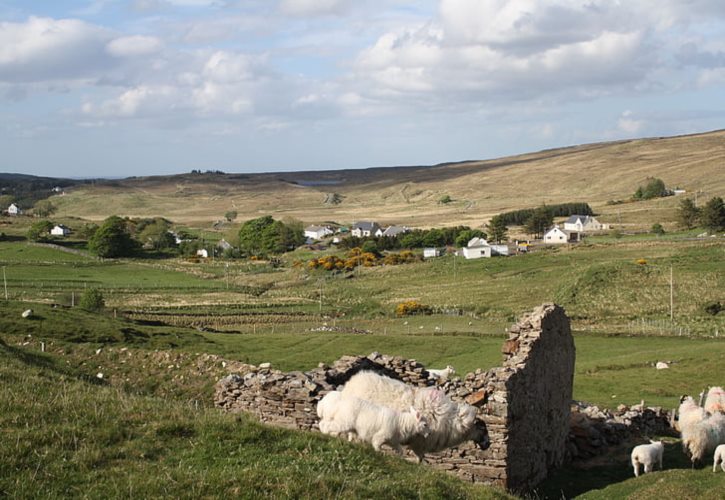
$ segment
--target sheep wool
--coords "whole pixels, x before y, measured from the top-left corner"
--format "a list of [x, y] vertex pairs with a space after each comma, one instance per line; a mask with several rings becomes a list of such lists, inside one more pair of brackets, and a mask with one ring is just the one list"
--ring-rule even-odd
[[716, 447], [713, 459], [713, 472], [716, 472], [718, 464], [720, 465], [722, 470], [725, 472], [725, 444], [721, 444]]
[[716, 386], [718, 387], [711, 387], [708, 392], [705, 401], [704, 406], [704, 410], [709, 413], [717, 413], [715, 412], [725, 413], [725, 392], [722, 387]]
[[638, 477], [640, 472], [640, 465], [644, 465], [644, 473], [651, 473], [657, 463], [661, 471], [662, 467], [664, 446], [661, 441], [652, 441], [648, 444], [637, 445], [632, 451], [631, 456], [631, 461], [634, 471], [635, 476]]

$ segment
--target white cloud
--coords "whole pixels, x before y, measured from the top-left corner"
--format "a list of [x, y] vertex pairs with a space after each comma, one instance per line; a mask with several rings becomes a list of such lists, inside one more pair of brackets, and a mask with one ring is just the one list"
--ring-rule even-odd
[[283, 14], [291, 16], [301, 16], [337, 15], [347, 11], [351, 6], [351, 0], [281, 0], [279, 8]]
[[120, 37], [112, 40], [107, 44], [107, 49], [110, 54], [117, 57], [136, 57], [149, 55], [157, 53], [163, 48], [163, 42], [157, 37], [137, 35]]
[[74, 19], [58, 19], [31, 17], [26, 21], [17, 23], [7, 22], [0, 23], [0, 81], [21, 82], [82, 78], [95, 74], [101, 68], [108, 66], [105, 45], [112, 35], [109, 30]]
[[645, 121], [636, 119], [632, 111], [628, 110], [623, 112], [618, 121], [618, 129], [630, 135], [634, 135], [642, 131], [646, 125]]

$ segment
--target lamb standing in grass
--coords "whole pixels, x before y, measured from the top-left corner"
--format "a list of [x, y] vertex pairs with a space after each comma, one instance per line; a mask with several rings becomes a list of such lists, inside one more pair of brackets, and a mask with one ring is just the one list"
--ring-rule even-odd
[[664, 446], [662, 441], [650, 441], [650, 443], [636, 446], [632, 451], [631, 456], [631, 461], [634, 471], [635, 476], [639, 476], [640, 465], [644, 465], [644, 473], [652, 472], [655, 464], [658, 464], [661, 471], [663, 466], [662, 466]]
[[722, 387], [711, 387], [708, 392], [705, 401], [704, 406], [704, 410], [709, 413], [714, 413], [718, 412], [725, 413], [725, 392]]
[[421, 463], [426, 452], [435, 452], [455, 446], [467, 440], [473, 440], [484, 450], [488, 444], [487, 433], [484, 428], [477, 425], [476, 419], [477, 409], [471, 405], [453, 402], [443, 391], [432, 387], [416, 388], [394, 379], [369, 371], [361, 371], [352, 377], [342, 390], [342, 394], [353, 396], [401, 411], [411, 406], [419, 410], [427, 418], [431, 433], [425, 437], [417, 435], [402, 443], [410, 447]]
[[716, 472], [718, 463], [721, 467], [725, 473], [725, 444], [720, 444], [715, 450], [713, 461], [713, 472]]
[[354, 433], [362, 440], [371, 444], [378, 452], [383, 444], [389, 444], [399, 455], [403, 452], [401, 444], [416, 435], [427, 436], [430, 431], [425, 417], [413, 407], [401, 412], [352, 396], [335, 397], [333, 402], [328, 401], [324, 406], [325, 419], [320, 424], [320, 429], [327, 433], [347, 434]]

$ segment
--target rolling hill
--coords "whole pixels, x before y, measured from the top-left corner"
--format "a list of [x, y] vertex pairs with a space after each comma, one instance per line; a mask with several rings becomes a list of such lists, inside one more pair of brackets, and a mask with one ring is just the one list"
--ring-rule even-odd
[[[193, 225], [207, 225], [230, 210], [237, 210], [239, 221], [269, 213], [278, 218], [289, 216], [310, 223], [335, 220], [341, 222], [369, 219], [420, 227], [462, 224], [479, 226], [498, 212], [550, 203], [586, 201], [601, 215], [600, 220], [634, 228], [673, 220], [676, 198], [666, 198], [643, 203], [606, 204], [611, 200], [627, 200], [648, 177], [662, 178], [668, 187], [679, 187], [703, 198], [725, 195], [725, 130], [695, 135], [631, 140], [574, 146], [491, 160], [449, 163], [432, 166], [375, 168], [356, 170], [254, 174], [197, 173], [168, 176], [136, 177], [77, 186], [65, 196], [54, 198], [59, 208], [59, 216], [70, 215], [99, 220], [114, 214], [125, 216], [165, 216], [177, 222]], [[332, 193], [339, 194], [340, 204], [328, 203]], [[446, 194], [454, 200], [444, 205], [438, 202]]]

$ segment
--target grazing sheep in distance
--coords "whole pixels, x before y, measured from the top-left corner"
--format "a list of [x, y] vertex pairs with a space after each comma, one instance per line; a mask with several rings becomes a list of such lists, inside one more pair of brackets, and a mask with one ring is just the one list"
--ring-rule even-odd
[[721, 467], [725, 473], [725, 444], [720, 444], [715, 450], [713, 461], [713, 472], [716, 472], [718, 463]]
[[664, 446], [662, 441], [650, 441], [650, 443], [636, 446], [632, 451], [631, 456], [631, 461], [634, 471], [635, 477], [639, 476], [640, 465], [644, 465], [644, 473], [652, 472], [655, 464], [659, 464], [660, 471], [662, 469], [662, 465]]
[[325, 420], [320, 423], [320, 427], [323, 432], [349, 435], [353, 432], [362, 440], [371, 444], [376, 451], [380, 450], [382, 444], [389, 444], [399, 455], [403, 452], [401, 444], [415, 435], [427, 436], [430, 431], [427, 421], [423, 415], [414, 408], [401, 412], [352, 396], [335, 397], [333, 404], [327, 403], [324, 410]]
[[343, 395], [350, 395], [401, 411], [411, 406], [417, 409], [427, 418], [431, 433], [427, 437], [417, 436], [404, 443], [413, 451], [421, 463], [426, 452], [435, 452], [455, 446], [467, 440], [473, 440], [484, 450], [488, 444], [487, 433], [484, 427], [478, 427], [476, 417], [477, 409], [469, 404], [453, 402], [442, 390], [433, 387], [417, 388], [370, 371], [361, 371], [353, 376], [342, 389]]
[[722, 387], [711, 387], [708, 392], [705, 401], [704, 406], [704, 410], [709, 413], [721, 412], [725, 414], [725, 392]]
[[681, 434], [683, 447], [690, 455], [692, 463], [700, 462], [708, 452], [713, 450], [719, 445], [725, 443], [725, 414], [718, 412], [698, 422], [683, 428]]
[[22, 318], [29, 318], [33, 315], [33, 311], [32, 309], [28, 309], [21, 313]]
[[454, 366], [448, 365], [443, 369], [428, 369], [428, 378], [432, 379], [447, 381], [450, 377], [456, 373]]

